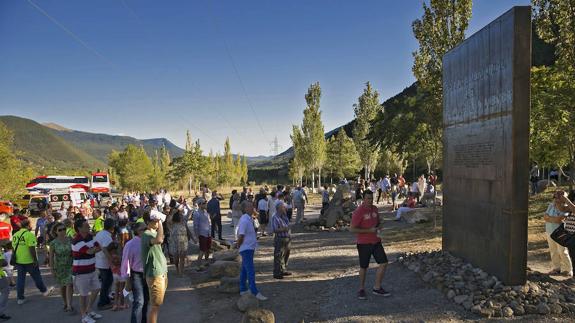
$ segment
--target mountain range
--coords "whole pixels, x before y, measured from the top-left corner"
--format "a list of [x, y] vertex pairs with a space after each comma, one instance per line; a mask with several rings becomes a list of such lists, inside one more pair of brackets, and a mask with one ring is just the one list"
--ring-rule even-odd
[[[114, 135], [86, 132], [69, 129], [54, 123], [47, 123], [41, 124], [33, 120], [15, 116], [0, 116], [0, 121], [4, 124], [13, 132], [15, 150], [19, 153], [19, 158], [42, 169], [55, 170], [103, 169], [107, 168], [108, 156], [112, 150], [121, 151], [129, 144], [142, 146], [149, 156], [153, 156], [155, 152], [163, 146], [167, 149], [172, 158], [182, 156], [185, 151], [166, 138], [138, 139], [128, 136]], [[246, 157], [248, 165], [260, 162], [273, 158], [270, 156]], [[233, 158], [238, 157], [234, 153]]]

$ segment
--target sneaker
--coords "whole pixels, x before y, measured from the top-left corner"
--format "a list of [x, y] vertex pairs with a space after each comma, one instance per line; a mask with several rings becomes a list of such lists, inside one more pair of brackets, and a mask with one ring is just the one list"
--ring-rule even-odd
[[18, 299], [17, 302], [18, 305], [22, 305], [27, 302], [26, 301], [25, 299]]
[[83, 323], [93, 323], [97, 322], [88, 315], [87, 315], [83, 317], [81, 321]]
[[273, 275], [273, 278], [276, 279], [283, 279], [284, 277], [284, 276], [280, 274], [281, 275]]
[[268, 298], [263, 295], [260, 293], [259, 292], [256, 296], [257, 299], [261, 301], [266, 301]]
[[88, 313], [88, 317], [89, 316], [93, 319], [98, 320], [96, 319], [101, 319], [103, 316], [102, 315], [92, 311], [93, 312]]
[[284, 272], [281, 274], [284, 276], [290, 276], [293, 274], [290, 272], [286, 272], [288, 271]]
[[242, 291], [240, 292], [240, 296], [241, 296], [245, 295], [249, 293], [249, 291], [245, 290], [247, 291]]
[[391, 296], [391, 293], [387, 291], [382, 288], [378, 288], [380, 289], [373, 289], [372, 292], [374, 295], [387, 297]]
[[47, 297], [51, 295], [54, 290], [54, 287], [50, 286], [52, 287], [50, 287], [46, 290], [47, 291], [41, 294], [46, 297]]
[[357, 294], [357, 298], [360, 300], [366, 300], [367, 298], [366, 293], [364, 289], [360, 289], [362, 290], [359, 290]]
[[3, 315], [0, 315], [0, 320], [2, 321], [6, 321], [11, 319], [11, 317], [5, 314], [1, 314]]

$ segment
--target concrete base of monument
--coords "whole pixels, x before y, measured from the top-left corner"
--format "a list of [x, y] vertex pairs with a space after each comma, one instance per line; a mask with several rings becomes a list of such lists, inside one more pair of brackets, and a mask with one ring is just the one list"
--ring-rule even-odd
[[441, 291], [447, 298], [471, 312], [487, 318], [494, 317], [502, 317], [552, 315], [558, 318], [575, 319], [575, 285], [572, 279], [561, 281], [556, 280], [544, 274], [529, 269], [527, 274], [528, 280], [525, 285], [513, 286], [506, 286], [495, 277], [446, 252], [434, 251], [435, 252], [410, 253], [400, 256], [397, 260], [408, 269], [418, 274], [421, 278], [425, 282]]

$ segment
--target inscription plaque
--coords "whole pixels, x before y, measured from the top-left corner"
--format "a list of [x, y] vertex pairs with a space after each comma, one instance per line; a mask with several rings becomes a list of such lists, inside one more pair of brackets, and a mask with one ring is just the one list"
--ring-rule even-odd
[[443, 56], [444, 122], [444, 195], [443, 248], [496, 276], [508, 285], [523, 284], [526, 278], [527, 243], [528, 174], [529, 170], [528, 160], [531, 49], [531, 6], [519, 6], [513, 8], [467, 39]]

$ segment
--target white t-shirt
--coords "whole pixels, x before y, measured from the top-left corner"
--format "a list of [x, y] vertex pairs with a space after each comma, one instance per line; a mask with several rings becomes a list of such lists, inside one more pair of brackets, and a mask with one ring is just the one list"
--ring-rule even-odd
[[268, 201], [265, 199], [260, 199], [258, 203], [258, 211], [268, 211]]
[[[107, 247], [113, 240], [110, 232], [106, 230], [100, 230], [96, 235], [94, 239], [99, 244], [102, 249]], [[103, 269], [110, 269], [110, 264], [106, 256], [103, 251], [96, 252], [95, 258], [96, 262], [95, 263], [96, 268]]]
[[126, 220], [128, 219], [128, 215], [127, 211], [122, 211], [117, 213], [118, 220]]
[[257, 241], [256, 232], [254, 226], [253, 220], [251, 216], [247, 214], [243, 214], [239, 221], [237, 235], [243, 235], [244, 239], [242, 244], [239, 249], [239, 253], [246, 250], [255, 250], [257, 247]]

